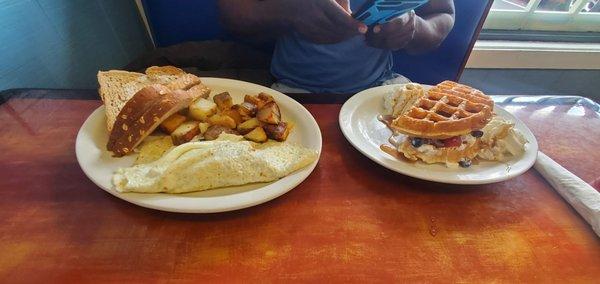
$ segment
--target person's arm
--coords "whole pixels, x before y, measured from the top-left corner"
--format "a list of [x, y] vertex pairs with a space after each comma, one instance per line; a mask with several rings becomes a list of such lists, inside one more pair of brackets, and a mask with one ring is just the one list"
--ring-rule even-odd
[[455, 10], [453, 0], [432, 0], [421, 9], [417, 9], [417, 15], [423, 15], [416, 18], [415, 27], [416, 28], [415, 35], [413, 39], [406, 48], [408, 52], [417, 53], [421, 51], [427, 51], [437, 48], [443, 41], [453, 28], [455, 17]]
[[230, 31], [235, 34], [246, 37], [273, 38], [287, 31], [290, 27], [290, 21], [285, 16], [282, 5], [274, 1], [242, 0], [219, 0], [218, 2], [221, 20], [225, 27]]
[[350, 14], [344, 7], [348, 8], [348, 0], [219, 0], [219, 6], [222, 21], [229, 30], [238, 35], [255, 38], [274, 38], [293, 29], [313, 42], [322, 43], [334, 43], [344, 40], [361, 32], [366, 33], [366, 26], [352, 18]]
[[380, 48], [394, 50], [405, 49], [408, 53], [415, 54], [425, 52], [437, 48], [446, 37], [453, 27], [455, 14], [453, 0], [432, 0], [414, 13], [408, 13], [383, 25], [374, 27], [372, 32], [367, 35], [367, 42], [372, 46]]

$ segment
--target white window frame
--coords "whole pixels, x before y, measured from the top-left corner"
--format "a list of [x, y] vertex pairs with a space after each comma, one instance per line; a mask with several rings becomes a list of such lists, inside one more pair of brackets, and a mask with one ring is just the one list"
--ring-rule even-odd
[[488, 29], [517, 30], [563, 31], [586, 32], [600, 32], [600, 13], [596, 13], [580, 12], [590, 0], [577, 0], [567, 12], [547, 11], [542, 11], [536, 10], [542, 0], [531, 0], [523, 10], [511, 10], [491, 9], [483, 28]]

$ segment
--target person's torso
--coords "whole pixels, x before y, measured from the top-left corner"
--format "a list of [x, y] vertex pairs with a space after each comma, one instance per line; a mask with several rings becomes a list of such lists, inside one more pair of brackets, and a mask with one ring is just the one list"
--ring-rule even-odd
[[[376, 84], [391, 74], [392, 62], [391, 51], [374, 48], [366, 45], [364, 35], [359, 35], [339, 43], [333, 44], [315, 44], [305, 39], [297, 33], [293, 32], [278, 39], [271, 64], [271, 71], [278, 81], [287, 85], [308, 90], [317, 93], [348, 93], [358, 91]], [[367, 0], [351, 0], [351, 7], [353, 11], [358, 9]]]

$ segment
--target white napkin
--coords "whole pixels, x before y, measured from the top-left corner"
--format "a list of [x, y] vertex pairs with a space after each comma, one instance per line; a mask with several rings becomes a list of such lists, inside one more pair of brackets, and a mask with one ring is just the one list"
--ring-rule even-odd
[[591, 226], [598, 236], [600, 236], [600, 193], [587, 183], [569, 171], [541, 152], [538, 152], [537, 160], [534, 167], [554, 188]]

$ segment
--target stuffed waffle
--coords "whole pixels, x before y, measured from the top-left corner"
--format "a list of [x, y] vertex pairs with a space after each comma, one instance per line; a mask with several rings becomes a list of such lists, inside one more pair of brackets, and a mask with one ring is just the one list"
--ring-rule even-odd
[[415, 83], [399, 86], [395, 92], [387, 96], [384, 102], [386, 112], [382, 119], [394, 133], [390, 141], [394, 149], [405, 158], [412, 161], [422, 161], [426, 163], [443, 163], [449, 166], [458, 165], [468, 168], [476, 158], [491, 160], [502, 160], [511, 155], [520, 155], [524, 150], [525, 138], [514, 129], [514, 124], [495, 116], [493, 112], [494, 104], [492, 99], [478, 90], [468, 86], [449, 81], [445, 81], [426, 91], [414, 92], [423, 88]]

